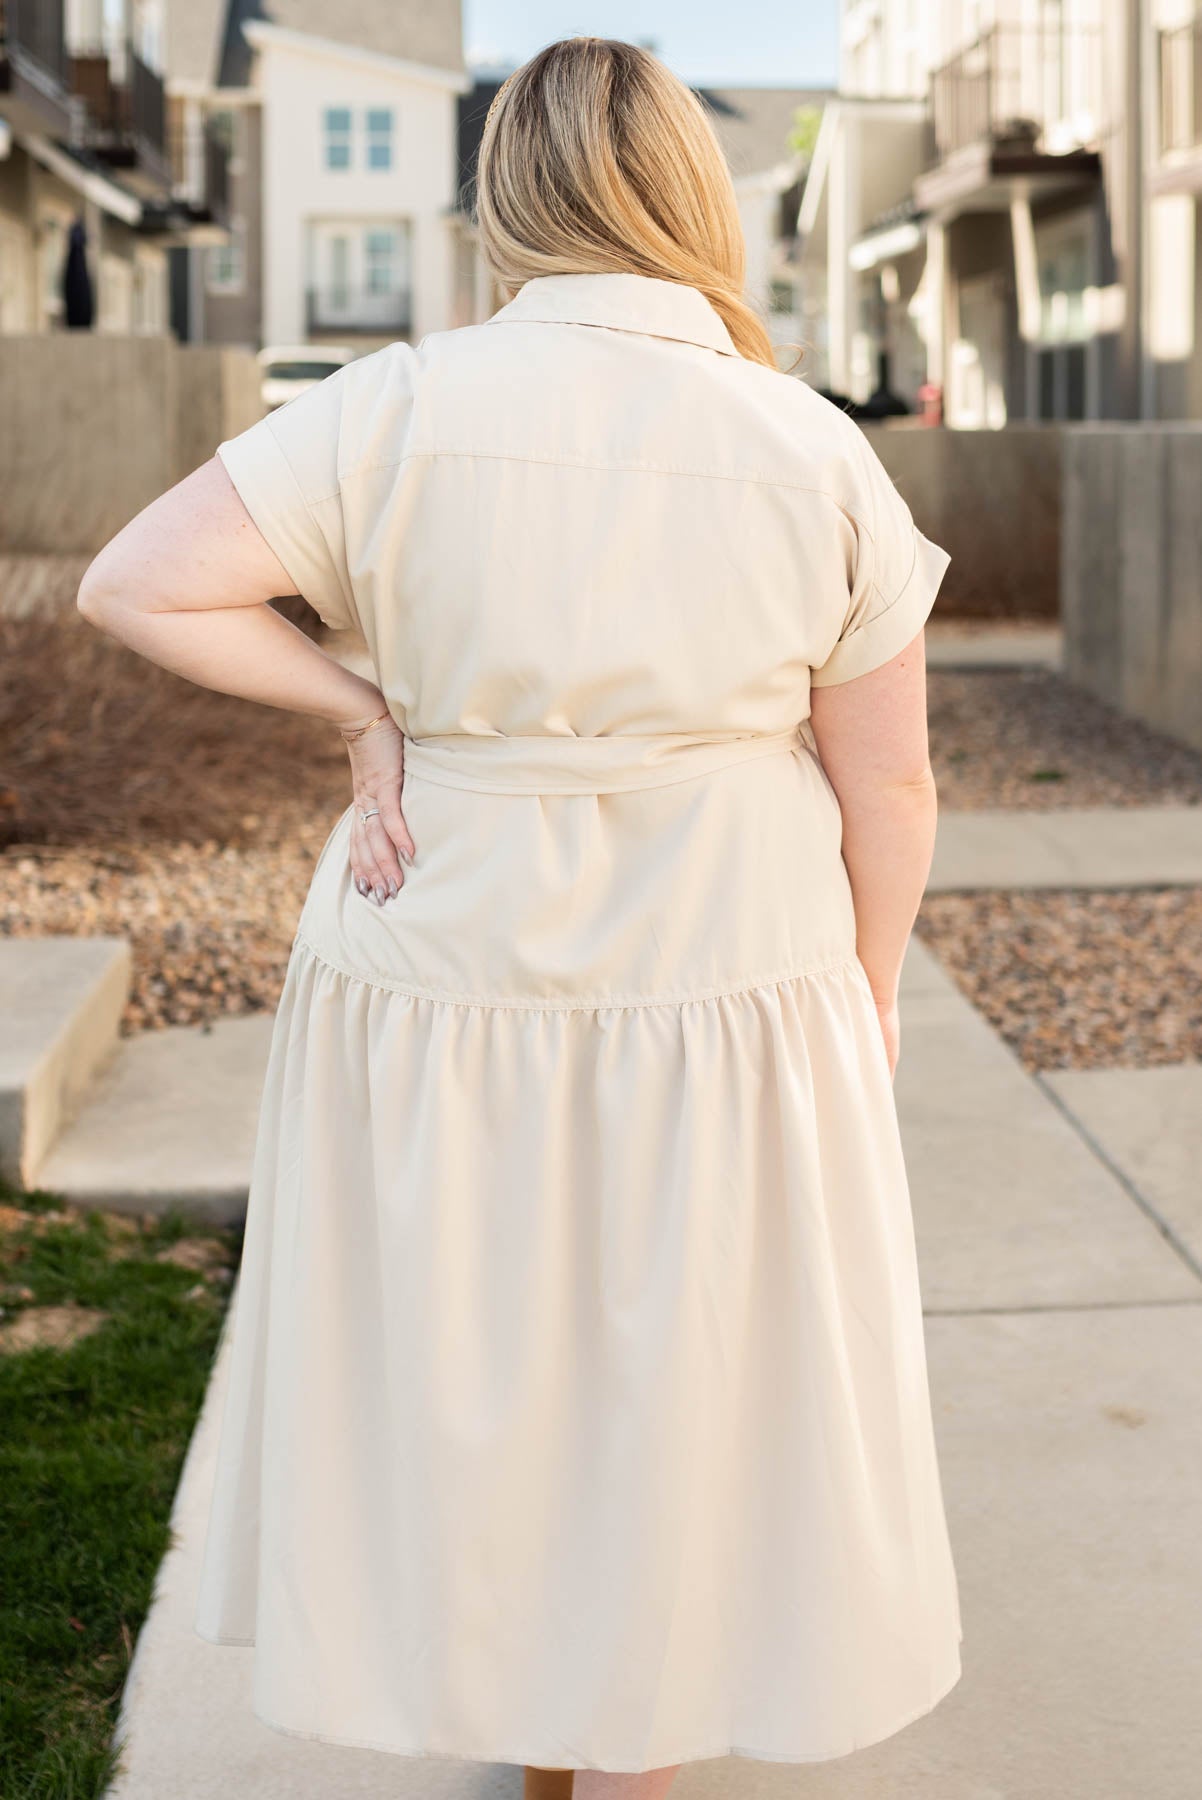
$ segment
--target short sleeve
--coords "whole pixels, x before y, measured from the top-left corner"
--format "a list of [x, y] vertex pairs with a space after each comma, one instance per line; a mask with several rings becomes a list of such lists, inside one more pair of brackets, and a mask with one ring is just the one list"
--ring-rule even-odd
[[357, 625], [348, 570], [339, 478], [339, 455], [344, 433], [344, 407], [351, 364], [310, 388], [235, 437], [221, 443], [216, 452], [252, 520], [295, 584], [295, 590], [313, 607], [328, 626], [339, 629]]
[[888, 662], [919, 634], [930, 613], [951, 557], [917, 529], [909, 509], [870, 444], [862, 435], [861, 490], [854, 498], [853, 517], [856, 525], [857, 545], [847, 607], [838, 636], [824, 662], [811, 670], [812, 686], [836, 685], [864, 675]]

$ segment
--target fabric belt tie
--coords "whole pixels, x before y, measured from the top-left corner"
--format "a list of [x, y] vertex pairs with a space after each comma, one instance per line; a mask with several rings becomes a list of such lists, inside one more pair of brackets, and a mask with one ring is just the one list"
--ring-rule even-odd
[[405, 775], [460, 789], [520, 795], [568, 794], [591, 795], [672, 785], [739, 763], [806, 747], [806, 727], [797, 724], [782, 731], [725, 736], [686, 734], [577, 736], [474, 734], [435, 735], [405, 739]]

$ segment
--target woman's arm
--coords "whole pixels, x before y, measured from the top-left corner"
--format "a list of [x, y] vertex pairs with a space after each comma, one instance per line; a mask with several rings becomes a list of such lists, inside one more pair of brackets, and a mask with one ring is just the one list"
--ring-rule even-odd
[[[293, 592], [295, 585], [248, 515], [221, 462], [215, 457], [147, 507], [102, 549], [85, 573], [78, 595], [79, 612], [91, 623], [146, 658], [198, 684], [239, 697], [307, 714], [349, 730], [386, 710], [379, 687], [342, 666], [267, 604], [274, 597]], [[404, 883], [396, 852], [414, 850], [400, 811], [402, 735], [391, 721], [348, 747], [359, 808], [380, 807], [366, 829], [355, 815], [351, 859], [358, 887], [381, 903]]]
[[78, 608], [87, 620], [145, 657], [202, 686], [288, 710], [311, 714], [335, 724], [371, 716], [384, 708], [378, 687], [333, 662], [318, 646], [266, 604], [274, 597], [294, 592], [294, 584], [253, 523], [220, 462], [215, 457], [147, 507], [101, 550], [85, 573], [78, 595]]
[[811, 689], [811, 723], [822, 764], [839, 800], [843, 821], [842, 849], [854, 899], [858, 955], [867, 973], [881, 1019], [892, 1073], [898, 1057], [897, 1000], [901, 964], [930, 870], [937, 818], [937, 801], [928, 748], [924, 639], [922, 631], [897, 655], [869, 673], [841, 683]]

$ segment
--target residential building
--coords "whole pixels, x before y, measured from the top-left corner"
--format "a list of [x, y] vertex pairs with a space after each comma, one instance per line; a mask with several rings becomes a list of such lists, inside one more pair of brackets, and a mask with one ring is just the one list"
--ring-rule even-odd
[[795, 254], [798, 210], [811, 153], [809, 140], [831, 95], [828, 89], [759, 87], [707, 88], [697, 90], [711, 116], [731, 170], [747, 251], [746, 296], [765, 318], [774, 341], [782, 345], [803, 341], [808, 350], [815, 322], [803, 316]]
[[913, 401], [925, 385], [950, 425], [995, 427], [1008, 421], [1137, 416], [1146, 403], [1144, 121], [1148, 0], [948, 0], [936, 9], [911, 0], [848, 0], [843, 9], [840, 96], [828, 113], [799, 218], [803, 281], [829, 298], [831, 384], [862, 400], [886, 359], [892, 383]]
[[182, 265], [176, 279], [177, 322], [182, 335], [250, 344], [350, 343], [364, 351], [395, 338], [416, 337], [452, 323], [459, 227], [455, 216], [457, 101], [471, 85], [463, 67], [459, 0], [347, 0], [334, 12], [317, 0], [172, 0], [172, 16], [188, 17], [171, 57], [169, 92], [185, 132], [216, 131], [230, 148], [230, 242]]
[[[161, 0], [27, 0], [5, 0], [0, 7], [0, 333], [40, 333], [90, 319], [92, 328], [114, 334], [162, 334], [168, 326], [167, 247], [213, 225], [213, 215], [203, 183], [177, 195], [169, 161], [163, 86], [164, 22]], [[73, 242], [74, 316], [69, 322], [64, 273]]]
[[1147, 13], [1142, 45], [1146, 214], [1146, 353], [1142, 416], [1169, 419], [1202, 417], [1202, 231], [1199, 224], [1199, 202], [1202, 197], [1202, 22], [1195, 0], [1152, 0]]

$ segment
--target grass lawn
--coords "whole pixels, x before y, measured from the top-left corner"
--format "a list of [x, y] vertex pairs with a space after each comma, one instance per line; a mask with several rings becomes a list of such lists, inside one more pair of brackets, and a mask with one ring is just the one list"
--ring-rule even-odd
[[0, 1191], [0, 1800], [88, 1800], [101, 1794], [115, 1770], [110, 1740], [137, 1633], [148, 1609], [158, 1565], [169, 1544], [169, 1513], [188, 1440], [200, 1408], [239, 1252], [239, 1234], [188, 1226], [179, 1219], [151, 1221], [69, 1210], [53, 1197]]

